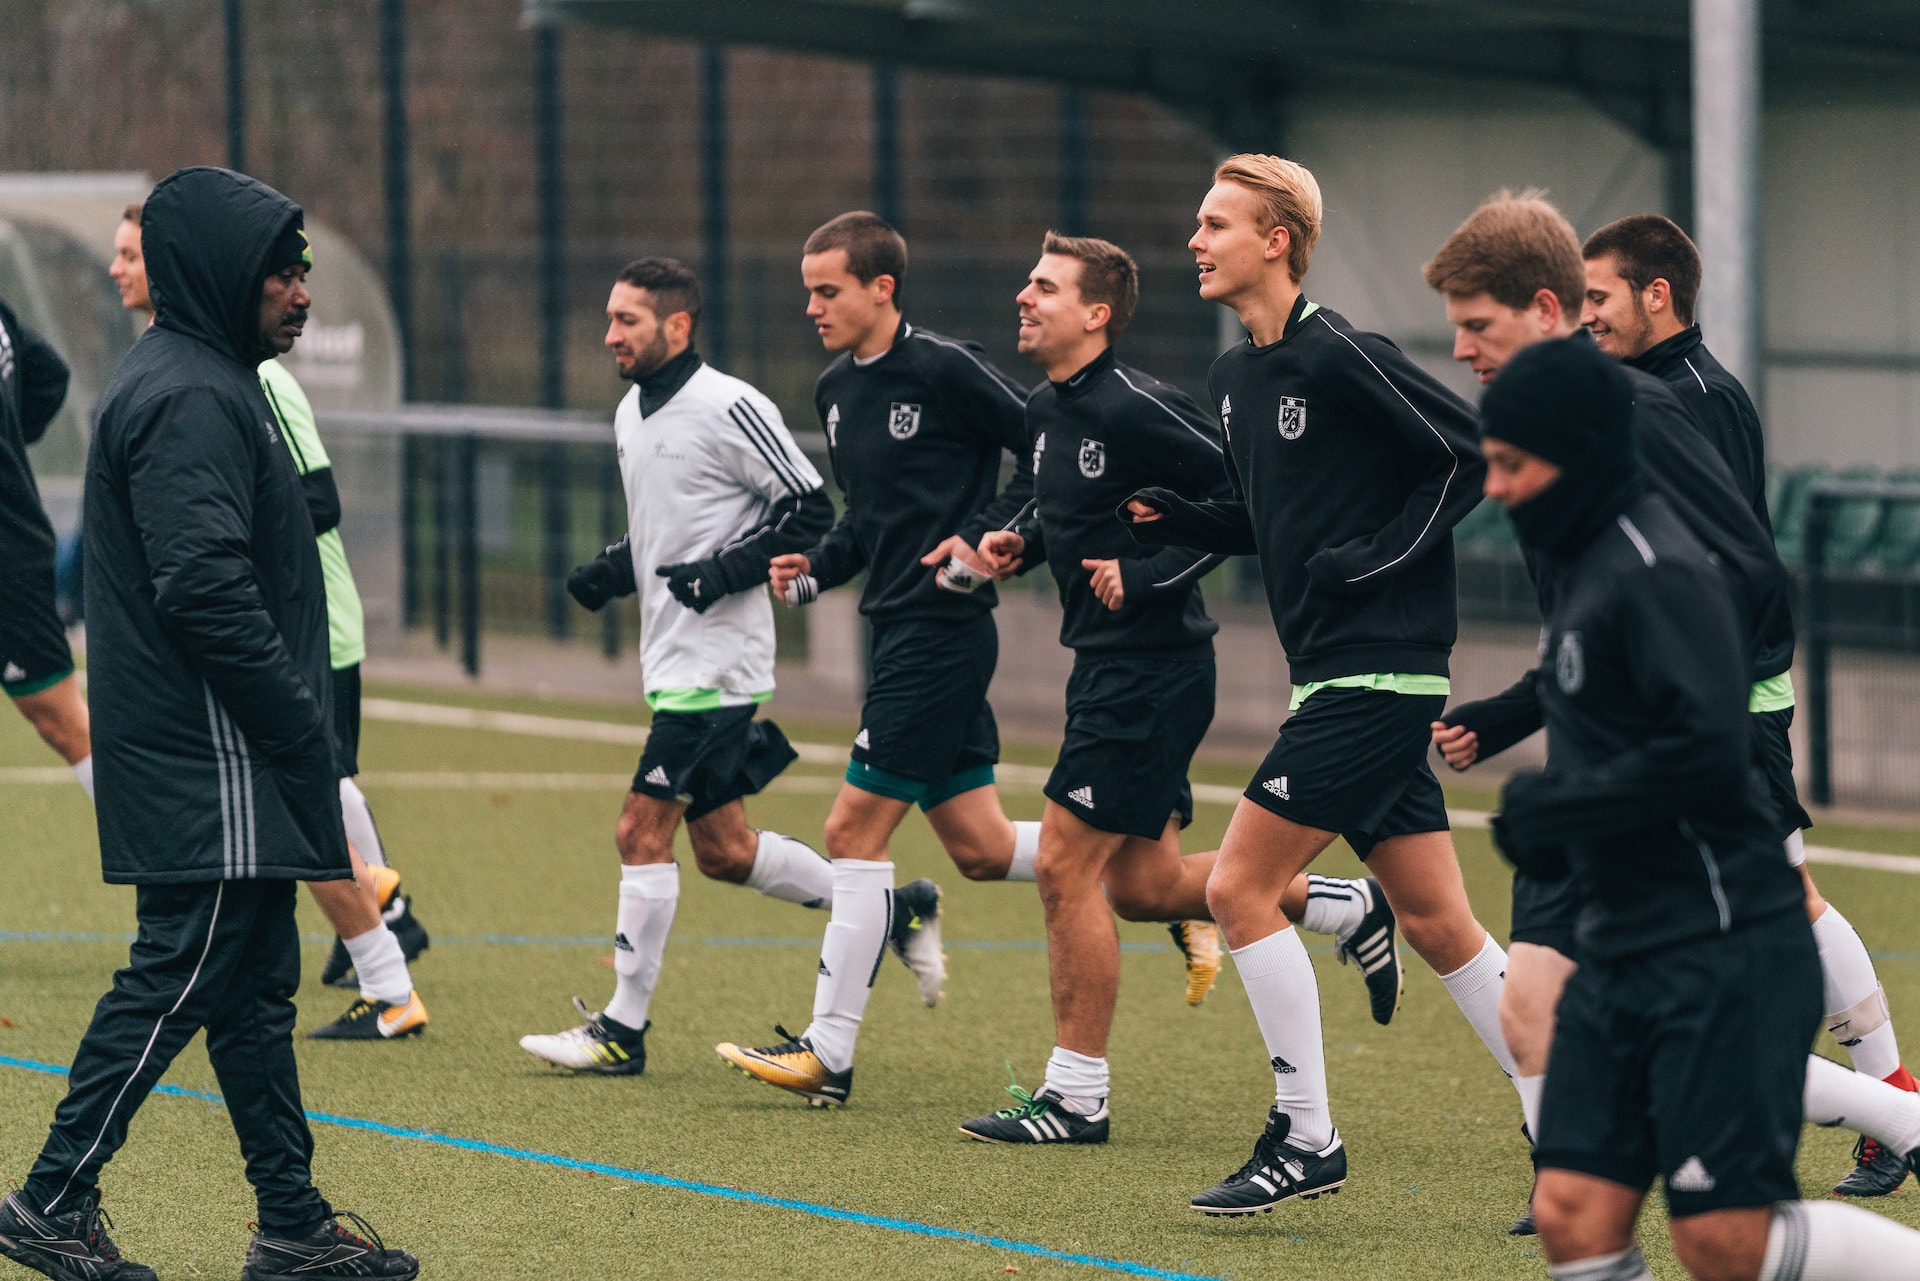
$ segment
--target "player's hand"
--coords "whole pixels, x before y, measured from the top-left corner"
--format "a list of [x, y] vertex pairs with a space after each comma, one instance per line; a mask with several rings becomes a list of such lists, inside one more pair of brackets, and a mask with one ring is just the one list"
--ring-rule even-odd
[[1111, 611], [1118, 611], [1124, 607], [1125, 595], [1119, 560], [1082, 559], [1081, 567], [1091, 571], [1091, 587], [1097, 598]]
[[1160, 509], [1138, 498], [1134, 498], [1127, 501], [1126, 508], [1135, 524], [1149, 523], [1162, 519], [1165, 515]]
[[617, 569], [605, 559], [599, 558], [575, 568], [566, 579], [566, 587], [570, 595], [584, 608], [591, 611], [598, 611], [620, 592]]
[[996, 576], [968, 542], [957, 534], [945, 539], [920, 560], [923, 565], [939, 567], [936, 573], [936, 585], [942, 589], [960, 594], [971, 593]]
[[656, 576], [667, 579], [668, 590], [681, 604], [697, 613], [703, 613], [729, 593], [729, 586], [723, 569], [717, 560], [705, 560], [657, 567]]
[[775, 596], [788, 606], [796, 607], [810, 603], [818, 594], [818, 586], [812, 576], [809, 557], [802, 553], [788, 553], [772, 558], [769, 563], [769, 583]]
[[996, 581], [1005, 581], [1017, 571], [1024, 555], [1025, 543], [1023, 536], [1011, 530], [990, 530], [983, 536], [977, 552]]
[[1463, 726], [1453, 726], [1440, 721], [1430, 723], [1433, 744], [1440, 752], [1447, 765], [1457, 771], [1465, 771], [1478, 760], [1478, 743], [1477, 734]]

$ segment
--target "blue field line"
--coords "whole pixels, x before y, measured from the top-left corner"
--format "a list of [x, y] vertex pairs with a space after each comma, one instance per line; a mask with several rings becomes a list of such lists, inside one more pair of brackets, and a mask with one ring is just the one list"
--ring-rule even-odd
[[[1061, 1251], [1032, 1243], [894, 1217], [853, 1211], [813, 1202], [773, 1196], [724, 1185], [676, 1177], [413, 1128], [393, 1126], [369, 1119], [308, 1111], [305, 1116], [314, 1123], [613, 1178], [637, 1184], [769, 1208], [787, 1210], [827, 1220], [986, 1247], [1020, 1255], [1163, 1281], [1221, 1281], [1220, 1277], [1161, 1268], [1147, 1264], [1102, 1256]], [[0, 1065], [53, 1076], [67, 1076], [68, 1068], [0, 1054]], [[153, 1093], [224, 1104], [215, 1093], [162, 1084], [154, 1087]]]

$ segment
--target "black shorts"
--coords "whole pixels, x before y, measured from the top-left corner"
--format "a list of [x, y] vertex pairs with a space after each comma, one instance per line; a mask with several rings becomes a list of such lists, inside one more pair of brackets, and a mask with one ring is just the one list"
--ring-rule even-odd
[[1560, 1001], [1542, 1101], [1536, 1166], [1584, 1173], [1645, 1192], [1656, 1175], [1663, 1176], [1672, 1217], [1799, 1199], [1794, 1160], [1801, 1134], [1806, 1057], [1821, 1020], [1823, 984], [1814, 939], [1804, 911], [1796, 907], [1741, 926], [1729, 934], [1695, 940], [1618, 961], [1585, 961], [1569, 980]]
[[32, 572], [0, 579], [0, 686], [10, 698], [28, 697], [59, 683], [74, 671], [73, 657], [55, 605], [54, 581], [50, 565], [45, 573]]
[[1576, 879], [1570, 875], [1547, 881], [1516, 870], [1513, 880], [1512, 911], [1509, 935], [1511, 942], [1522, 942], [1551, 948], [1569, 959], [1575, 959], [1575, 933], [1583, 900]]
[[1170, 817], [1178, 817], [1182, 829], [1192, 821], [1193, 804], [1187, 772], [1193, 755], [1209, 728], [1215, 709], [1215, 659], [1210, 646], [1200, 652], [1183, 651], [1177, 656], [1077, 656], [1066, 692], [1067, 724], [1063, 743], [1044, 794], [1087, 824], [1102, 831], [1158, 840]]
[[359, 774], [357, 755], [361, 722], [361, 666], [356, 664], [345, 668], [334, 669], [331, 674], [332, 702], [332, 726], [336, 743], [336, 753], [341, 776], [351, 778]]
[[851, 759], [858, 765], [918, 782], [939, 785], [955, 775], [998, 763], [999, 735], [987, 695], [997, 662], [997, 631], [991, 613], [982, 610], [965, 619], [904, 619], [873, 623], [870, 679]]
[[1793, 832], [1811, 828], [1813, 821], [1799, 800], [1793, 769], [1794, 761], [1790, 735], [1795, 710], [1792, 706], [1778, 710], [1751, 713], [1758, 762], [1766, 778], [1770, 794], [1780, 820], [1780, 835], [1783, 840]]
[[1442, 714], [1447, 697], [1339, 687], [1316, 690], [1287, 721], [1244, 795], [1269, 811], [1298, 824], [1340, 834], [1363, 861], [1380, 841], [1401, 835], [1449, 830], [1443, 792], [1429, 765], [1430, 723]]
[[758, 793], [798, 757], [778, 725], [769, 720], [756, 719], [753, 705], [702, 712], [656, 712], [630, 790], [664, 801], [688, 803], [685, 819], [690, 822], [743, 797]]

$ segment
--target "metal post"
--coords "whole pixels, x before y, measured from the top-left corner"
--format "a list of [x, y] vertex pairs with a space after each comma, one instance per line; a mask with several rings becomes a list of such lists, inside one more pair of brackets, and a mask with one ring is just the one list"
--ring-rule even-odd
[[[609, 459], [604, 462], [601, 471], [601, 492], [600, 531], [604, 546], [609, 546], [618, 541], [625, 519], [623, 482], [616, 461]], [[617, 661], [620, 651], [620, 604], [617, 599], [608, 602], [602, 609], [602, 649], [608, 661]]]
[[872, 120], [873, 124], [872, 197], [875, 212], [898, 230], [902, 228], [901, 164], [899, 130], [897, 73], [893, 64], [881, 62], [872, 67]]
[[226, 118], [228, 168], [240, 172], [245, 172], [245, 139], [244, 132], [245, 100], [245, 54], [242, 0], [225, 0], [225, 40]]
[[403, 398], [410, 400], [414, 397], [414, 331], [408, 162], [409, 145], [405, 87], [405, 36], [403, 0], [381, 0], [380, 55], [384, 102], [384, 177], [387, 231], [387, 283], [401, 350]]
[[729, 366], [729, 234], [727, 174], [728, 152], [727, 65], [725, 49], [711, 45], [703, 48], [702, 160], [704, 291], [707, 356], [715, 366], [724, 370]]
[[1692, 0], [1694, 158], [1696, 223], [1704, 270], [1700, 309], [1706, 337], [1727, 369], [1759, 399], [1763, 393], [1758, 235], [1759, 157], [1761, 134], [1761, 17], [1759, 0]]
[[420, 614], [418, 506], [417, 490], [422, 469], [420, 462], [421, 440], [413, 435], [403, 435], [400, 440], [400, 513], [402, 624], [404, 630], [417, 626]]
[[1064, 234], [1075, 236], [1086, 235], [1088, 226], [1088, 158], [1084, 92], [1077, 87], [1068, 86], [1060, 90], [1060, 194], [1061, 228]]
[[[540, 357], [541, 401], [549, 409], [565, 407], [564, 296], [565, 257], [559, 54], [559, 31], [545, 25], [534, 32], [539, 202], [541, 242], [540, 285], [541, 315]], [[566, 640], [571, 627], [570, 602], [564, 584], [571, 560], [570, 466], [566, 446], [554, 443], [543, 450], [542, 553], [549, 633], [555, 640]]]
[[460, 594], [461, 662], [469, 676], [478, 678], [480, 667], [481, 589], [477, 519], [477, 466], [479, 443], [477, 436], [465, 435], [456, 440], [458, 483], [458, 566]]
[[456, 537], [454, 492], [456, 488], [454, 442], [445, 438], [432, 438], [432, 453], [434, 464], [434, 625], [436, 645], [443, 650], [449, 646], [451, 634], [452, 582], [451, 554]]
[[1811, 494], [1805, 522], [1803, 540], [1807, 578], [1806, 644], [1810, 795], [1816, 805], [1832, 804], [1830, 671], [1831, 599], [1826, 563], [1827, 541], [1832, 520], [1833, 499], [1817, 492]]

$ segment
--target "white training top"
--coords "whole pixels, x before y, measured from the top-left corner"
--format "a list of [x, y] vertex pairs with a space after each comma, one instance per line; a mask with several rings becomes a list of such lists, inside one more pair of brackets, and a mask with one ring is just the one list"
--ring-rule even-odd
[[751, 385], [703, 364], [665, 404], [643, 418], [638, 387], [632, 387], [615, 412], [615, 429], [628, 513], [630, 543], [641, 610], [640, 652], [645, 692], [718, 691], [720, 705], [742, 705], [763, 698], [774, 689], [774, 632], [770, 595], [763, 588], [733, 593], [697, 614], [674, 598], [656, 567], [705, 559], [766, 525], [774, 503], [821, 488], [823, 479], [794, 442], [773, 402]]

